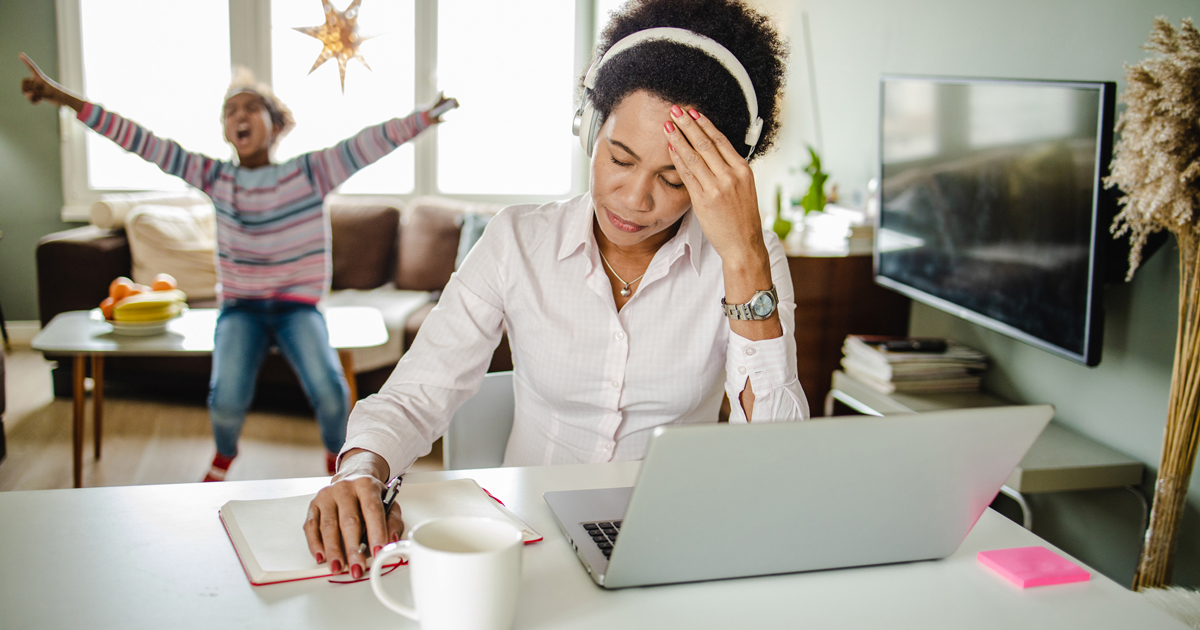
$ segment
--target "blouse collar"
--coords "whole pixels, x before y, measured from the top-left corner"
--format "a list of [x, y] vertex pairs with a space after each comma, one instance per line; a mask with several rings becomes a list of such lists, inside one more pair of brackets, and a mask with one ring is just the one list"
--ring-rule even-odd
[[[581, 250], [586, 258], [595, 262], [590, 250], [597, 248], [593, 228], [595, 212], [593, 201], [589, 191], [567, 202], [565, 211], [568, 213], [566, 233], [558, 254], [558, 260], [563, 260]], [[702, 262], [701, 258], [705, 243], [705, 238], [693, 211], [689, 211], [683, 216], [678, 233], [661, 247], [667, 252], [668, 265], [680, 256], [687, 255], [691, 267], [699, 276]]]

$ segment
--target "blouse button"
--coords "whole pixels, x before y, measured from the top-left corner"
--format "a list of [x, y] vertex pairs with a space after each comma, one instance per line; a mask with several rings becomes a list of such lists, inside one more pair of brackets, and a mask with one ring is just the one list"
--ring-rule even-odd
[[620, 341], [624, 339], [626, 335], [622, 332], [616, 332], [614, 336], [616, 340]]
[[618, 388], [620, 387], [620, 383], [618, 381], [614, 380], [612, 381], [611, 382], [611, 386], [614, 388]]
[[743, 375], [746, 374], [746, 370], [747, 371], [745, 366], [739, 366], [738, 369], [738, 373]]
[[748, 356], [752, 356], [756, 354], [756, 349], [751, 347], [752, 348], [746, 348], [745, 353]]

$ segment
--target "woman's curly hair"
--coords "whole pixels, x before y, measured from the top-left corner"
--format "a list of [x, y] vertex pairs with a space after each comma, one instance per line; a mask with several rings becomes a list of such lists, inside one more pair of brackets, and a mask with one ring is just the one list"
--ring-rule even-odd
[[[614, 12], [597, 45], [596, 59], [620, 39], [636, 32], [657, 27], [683, 28], [711, 38], [729, 50], [745, 68], [755, 89], [763, 127], [753, 158], [772, 148], [779, 126], [779, 99], [783, 88], [788, 50], [768, 18], [749, 7], [740, 0], [631, 0]], [[603, 121], [628, 94], [643, 89], [668, 102], [692, 106], [706, 115], [743, 156], [751, 149], [743, 140], [750, 123], [746, 100], [736, 79], [715, 59], [698, 49], [671, 41], [651, 40], [620, 53], [600, 67], [591, 96], [592, 103]]]

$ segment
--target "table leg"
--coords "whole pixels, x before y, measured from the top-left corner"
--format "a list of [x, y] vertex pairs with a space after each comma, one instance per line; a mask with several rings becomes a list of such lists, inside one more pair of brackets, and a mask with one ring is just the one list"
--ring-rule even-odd
[[103, 402], [104, 378], [103, 374], [104, 362], [103, 355], [95, 354], [92, 357], [93, 393], [94, 457], [98, 460], [101, 456], [102, 430]]
[[85, 401], [86, 354], [75, 354], [73, 365], [73, 392], [74, 396], [73, 421], [73, 472], [74, 488], [82, 488], [82, 461]]
[[349, 392], [349, 409], [352, 411], [358, 399], [357, 383], [354, 368], [352, 352], [348, 350], [339, 350], [338, 352], [348, 386]]

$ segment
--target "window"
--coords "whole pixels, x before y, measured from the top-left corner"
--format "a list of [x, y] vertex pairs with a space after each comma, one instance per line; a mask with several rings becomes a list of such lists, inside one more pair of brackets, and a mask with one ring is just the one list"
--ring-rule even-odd
[[[441, 88], [464, 105], [445, 117], [448, 121], [351, 178], [337, 191], [343, 194], [443, 195], [500, 203], [556, 199], [586, 189], [586, 161], [569, 130], [574, 109], [575, 83], [589, 61], [598, 23], [605, 21], [616, 0], [524, 0], [518, 5], [490, 0], [364, 0], [359, 13], [360, 34], [370, 37], [360, 49], [371, 70], [352, 60], [347, 64], [345, 94], [340, 90], [336, 59], [308, 74], [321, 48], [318, 41], [293, 29], [320, 24], [325, 17], [318, 2], [287, 0], [191, 0], [185, 3], [144, 0], [58, 0], [61, 83], [191, 150], [224, 160], [233, 157], [219, 126], [220, 103], [228, 84], [231, 64], [246, 65], [294, 111], [298, 126], [275, 148], [276, 161], [328, 146], [368, 126], [410, 112], [416, 104], [431, 103]], [[85, 220], [94, 197], [108, 191], [183, 190], [183, 184], [73, 121], [73, 112], [63, 110], [64, 220]], [[342, 10], [351, 0], [332, 0]]]
[[437, 188], [443, 192], [463, 194], [538, 194], [560, 196], [570, 192], [573, 147], [580, 146], [570, 131], [573, 114], [574, 60], [571, 52], [574, 35], [574, 6], [561, 0], [521, 0], [521, 11], [514, 11], [512, 3], [493, 0], [440, 0], [438, 27], [438, 78], [465, 106], [453, 115], [453, 123], [438, 129]]

